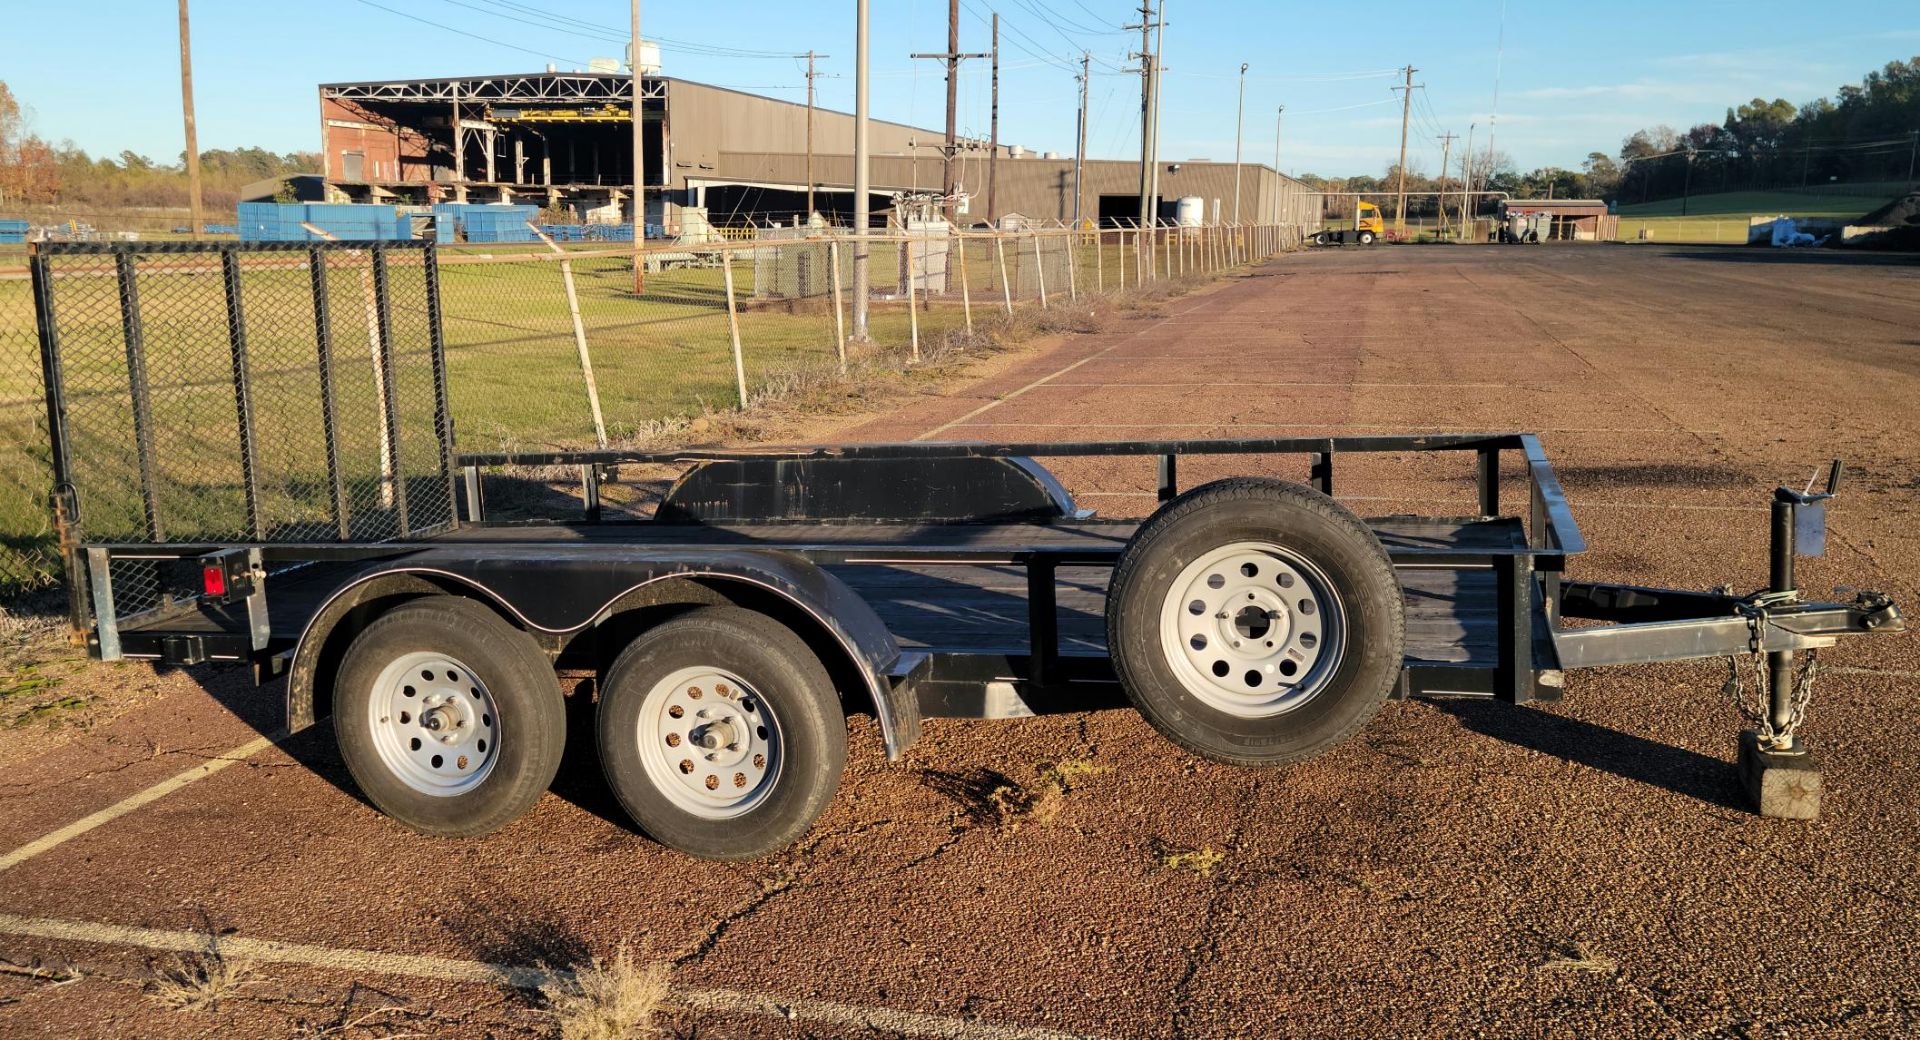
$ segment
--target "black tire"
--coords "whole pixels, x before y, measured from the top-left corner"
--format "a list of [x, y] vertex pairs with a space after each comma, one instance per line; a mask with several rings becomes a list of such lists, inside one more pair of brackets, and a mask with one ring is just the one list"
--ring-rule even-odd
[[1370, 231], [1363, 231], [1359, 233], [1358, 240], [1359, 244], [1365, 245], [1369, 245], [1373, 244], [1376, 238], [1375, 234]]
[[[810, 828], [835, 795], [847, 755], [846, 720], [834, 685], [824, 666], [795, 633], [765, 615], [736, 607], [710, 606], [692, 610], [643, 633], [620, 654], [606, 675], [598, 715], [598, 744], [607, 780], [623, 807], [644, 832], [664, 845], [704, 859], [735, 860], [759, 857], [790, 845]], [[721, 693], [702, 691], [715, 706], [743, 709], [733, 720], [757, 728], [763, 741], [770, 727], [754, 723], [771, 721], [778, 740], [737, 809], [709, 806], [708, 812], [735, 812], [721, 819], [684, 808], [688, 798], [699, 798], [650, 773], [641, 745], [650, 695], [674, 675], [705, 668], [737, 677], [737, 687]], [[665, 758], [683, 754], [682, 767], [704, 753], [695, 742], [709, 738], [696, 727], [685, 736], [662, 737]], [[747, 760], [711, 767], [714, 775], [701, 778], [702, 767], [688, 771], [690, 778], [729, 783], [747, 775]]]
[[[359, 789], [376, 807], [412, 830], [445, 837], [472, 837], [495, 831], [525, 813], [544, 794], [557, 772], [565, 743], [565, 706], [555, 674], [533, 638], [478, 602], [454, 596], [434, 596], [407, 602], [376, 619], [354, 638], [344, 656], [333, 691], [333, 720], [338, 748]], [[465, 677], [449, 672], [436, 679], [486, 694], [485, 728], [495, 736], [487, 771], [471, 787], [452, 793], [425, 793], [408, 782], [384, 754], [377, 731], [386, 718], [374, 716], [375, 698], [382, 695], [384, 673], [411, 655], [442, 655], [465, 666], [471, 674]], [[424, 728], [430, 711], [421, 711], [416, 722]]]
[[[1197, 487], [1161, 507], [1136, 533], [1116, 564], [1107, 605], [1107, 635], [1116, 670], [1128, 697], [1155, 728], [1179, 746], [1214, 761], [1239, 765], [1280, 765], [1304, 760], [1348, 738], [1375, 714], [1396, 685], [1403, 663], [1404, 629], [1402, 593], [1389, 558], [1369, 528], [1335, 500], [1298, 484], [1266, 478], [1233, 478]], [[1183, 572], [1212, 553], [1243, 542], [1275, 546], [1301, 561], [1337, 596], [1341, 650], [1313, 680], [1304, 702], [1261, 717], [1231, 713], [1196, 695], [1197, 680], [1185, 677], [1162, 636], [1163, 613]]]
[[1315, 245], [1324, 246], [1330, 241], [1328, 236], [1325, 232], [1315, 233], [1314, 239]]

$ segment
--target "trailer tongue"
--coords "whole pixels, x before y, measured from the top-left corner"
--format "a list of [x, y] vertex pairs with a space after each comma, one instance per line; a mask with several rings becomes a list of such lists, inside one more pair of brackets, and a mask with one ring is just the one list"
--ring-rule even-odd
[[[1820, 806], [1819, 773], [1801, 733], [1816, 677], [1816, 653], [1842, 637], [1904, 630], [1885, 596], [1811, 602], [1795, 588], [1794, 558], [1823, 550], [1825, 507], [1841, 481], [1836, 463], [1822, 492], [1775, 492], [1769, 582], [1748, 596], [1567, 580], [1567, 561], [1586, 546], [1539, 440], [1526, 433], [1038, 444], [900, 444], [729, 451], [454, 454], [432, 247], [44, 247], [33, 256], [56, 480], [54, 504], [69, 571], [74, 631], [99, 658], [250, 662], [262, 677], [285, 673], [290, 728], [330, 715], [347, 766], [373, 803], [419, 831], [464, 836], [501, 827], [533, 803], [559, 768], [566, 718], [555, 673], [591, 677], [601, 757], [618, 798], [650, 836], [699, 856], [759, 856], [797, 839], [833, 795], [845, 754], [844, 711], [872, 711], [896, 760], [930, 717], [1003, 718], [1131, 704], [1173, 743], [1211, 759], [1254, 766], [1298, 762], [1350, 737], [1391, 697], [1488, 697], [1518, 704], [1561, 697], [1570, 668], [1719, 657], [1732, 661], [1731, 695], [1748, 720], [1737, 762], [1758, 810], [1769, 816], [1810, 818]], [[1338, 501], [1337, 473], [1364, 458], [1415, 460], [1428, 472], [1462, 458], [1477, 490], [1457, 515], [1358, 518]], [[1081, 509], [1044, 462], [1136, 459], [1161, 503], [1145, 520], [1101, 518]], [[141, 282], [190, 278], [226, 305], [198, 340], [144, 334]], [[486, 490], [529, 472], [578, 476], [577, 520], [490, 521]], [[614, 514], [601, 495], [621, 470], [678, 472], [651, 512]], [[280, 293], [312, 316], [304, 334], [248, 326], [262, 301], [249, 293]], [[189, 369], [210, 336], [219, 376], [159, 388], [154, 374]], [[342, 350], [338, 296], [365, 306], [362, 350]], [[1186, 485], [1180, 471], [1237, 457], [1249, 474]], [[164, 410], [203, 392], [220, 407]], [[1502, 494], [1524, 484], [1524, 509], [1506, 512]]]

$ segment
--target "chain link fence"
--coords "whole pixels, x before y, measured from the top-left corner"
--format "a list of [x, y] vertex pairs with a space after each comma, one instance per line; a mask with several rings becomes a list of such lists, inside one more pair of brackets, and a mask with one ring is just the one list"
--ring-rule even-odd
[[[82, 529], [90, 540], [185, 542], [373, 540], [433, 527], [452, 518], [434, 406], [437, 374], [431, 363], [431, 276], [424, 250], [331, 243], [213, 253], [167, 248], [50, 255], [52, 309], [60, 340], [73, 484], [83, 490]], [[857, 327], [853, 270], [862, 243], [849, 233], [807, 228], [741, 242], [648, 248], [638, 280], [627, 249], [440, 247], [436, 266], [453, 447], [460, 451], [566, 449], [629, 441], [711, 412], [727, 412], [797, 387], [858, 377], [865, 365], [906, 363], [950, 334], [968, 333], [1022, 312], [1224, 270], [1301, 244], [1299, 227], [1271, 226], [871, 234], [866, 241], [869, 275], [866, 336]], [[10, 448], [0, 469], [0, 600], [54, 582], [61, 566], [47, 505], [52, 479], [34, 298], [25, 270], [0, 270], [0, 433]], [[116, 564], [115, 587], [128, 612], [159, 583]], [[234, 346], [236, 302], [245, 350]]]

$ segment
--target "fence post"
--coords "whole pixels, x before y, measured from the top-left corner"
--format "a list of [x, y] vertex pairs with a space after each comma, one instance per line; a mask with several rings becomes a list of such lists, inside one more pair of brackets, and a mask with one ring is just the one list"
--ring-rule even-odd
[[910, 231], [903, 241], [906, 280], [907, 284], [907, 301], [909, 309], [911, 346], [911, 360], [917, 363], [920, 359], [920, 346], [918, 312], [918, 305], [916, 301], [915, 283], [918, 279], [913, 262], [913, 244], [915, 237]]
[[1075, 256], [1077, 249], [1077, 240], [1080, 234], [1076, 231], [1069, 231], [1066, 241], [1069, 281], [1070, 301], [1077, 302], [1077, 268]]
[[1104, 294], [1104, 234], [1096, 228], [1092, 236], [1095, 248], [1096, 268], [1096, 291]]
[[965, 329], [970, 337], [974, 332], [971, 308], [970, 290], [967, 272], [966, 243], [965, 237], [960, 234], [956, 228], [952, 230], [953, 245], [958, 254], [959, 260], [958, 266], [962, 295]]
[[1043, 310], [1048, 308], [1048, 300], [1044, 272], [1044, 263], [1040, 243], [1040, 237], [1037, 230], [1030, 230], [1029, 235], [1032, 241], [1036, 267], [1036, 274], [1040, 303]]
[[[386, 377], [381, 365], [384, 340], [376, 300], [377, 293], [370, 270], [364, 268], [359, 272], [362, 290], [363, 308], [372, 359], [372, 372], [376, 395], [384, 402], [387, 398]], [[393, 464], [394, 454], [391, 450], [392, 428], [389, 412], [383, 407], [378, 413], [378, 449], [382, 461], [381, 506], [385, 509], [393, 509], [395, 470]], [[300, 227], [325, 241], [337, 241], [337, 235], [304, 220]], [[353, 249], [348, 255], [357, 257], [361, 251]]]
[[574, 335], [586, 389], [598, 447], [605, 449], [608, 445], [603, 415], [577, 295], [570, 259], [565, 259], [565, 252], [537, 225], [529, 220], [526, 225], [552, 252], [563, 257], [559, 264]]
[[744, 409], [747, 404], [747, 390], [744, 371], [744, 361], [738, 321], [734, 281], [731, 262], [731, 250], [723, 247], [721, 251], [722, 266], [732, 351], [735, 369], [739, 404]]
[[[372, 374], [376, 396], [383, 402], [389, 400], [389, 390], [382, 358], [385, 352], [384, 326], [379, 317], [376, 286], [370, 269], [361, 269], [360, 275], [364, 319], [366, 323], [372, 362]], [[381, 509], [394, 509], [395, 502], [396, 475], [392, 412], [384, 406], [377, 411], [378, 443], [382, 471], [381, 490]]]
[[828, 245], [831, 276], [830, 280], [833, 301], [837, 356], [840, 374], [845, 375], [847, 370], [846, 340], [839, 257], [839, 242], [837, 238], [830, 239]]
[[1006, 315], [1011, 317], [1013, 313], [1013, 305], [1010, 284], [1006, 265], [1004, 245], [1004, 232], [995, 231], [994, 246], [1003, 292], [1003, 299]]

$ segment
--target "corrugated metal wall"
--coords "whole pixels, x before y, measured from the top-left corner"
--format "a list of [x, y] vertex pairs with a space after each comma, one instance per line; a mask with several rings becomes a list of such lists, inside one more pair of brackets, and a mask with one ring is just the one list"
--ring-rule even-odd
[[[1030, 158], [1002, 158], [998, 165], [996, 192], [997, 215], [1018, 214], [1044, 222], [1072, 220], [1074, 161]], [[1241, 223], [1291, 223], [1314, 227], [1318, 222], [1319, 200], [1299, 183], [1263, 165], [1248, 163], [1241, 166], [1240, 215]], [[1233, 220], [1234, 164], [1183, 162], [1161, 164], [1160, 195], [1167, 204], [1187, 195], [1203, 198], [1207, 222], [1215, 220], [1214, 201], [1219, 200], [1219, 221]], [[766, 151], [724, 150], [717, 153], [713, 170], [700, 170], [697, 180], [805, 186], [805, 154]], [[1101, 195], [1139, 198], [1139, 162], [1089, 159], [1084, 170], [1081, 213], [1084, 220], [1098, 217]], [[936, 157], [911, 160], [904, 157], [875, 155], [870, 172], [875, 191], [937, 190], [942, 182], [942, 162]], [[968, 219], [986, 220], [987, 163], [984, 157], [963, 158], [958, 178], [963, 189], [975, 193]], [[848, 155], [816, 154], [813, 160], [815, 182], [824, 185], [849, 185], [852, 179], [852, 159]]]

